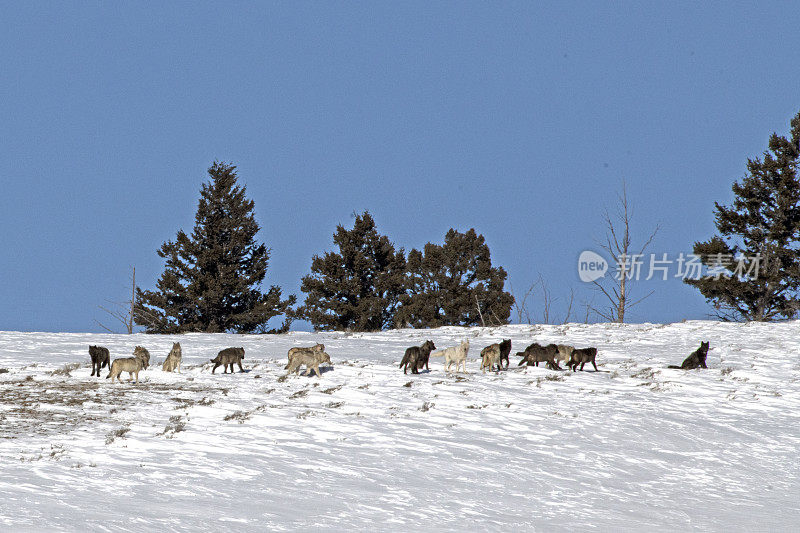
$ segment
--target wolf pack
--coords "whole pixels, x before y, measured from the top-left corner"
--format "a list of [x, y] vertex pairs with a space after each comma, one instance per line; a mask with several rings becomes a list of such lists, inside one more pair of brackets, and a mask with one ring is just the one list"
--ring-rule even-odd
[[[590, 362], [597, 373], [596, 357], [598, 352], [596, 347], [577, 348], [566, 344], [541, 344], [534, 342], [515, 354], [521, 358], [517, 366], [538, 366], [542, 362], [546, 368], [555, 371], [562, 371], [566, 369], [583, 371], [586, 364]], [[455, 372], [467, 372], [466, 365], [470, 344], [468, 339], [454, 346], [437, 351], [433, 341], [427, 340], [419, 346], [413, 346], [406, 349], [399, 366], [405, 375], [410, 370], [412, 374], [418, 374], [423, 370], [430, 371], [429, 364], [431, 358], [443, 357], [445, 373], [455, 366]], [[101, 369], [108, 367], [109, 372], [106, 378], [119, 383], [122, 372], [128, 372], [129, 380], [138, 383], [139, 372], [149, 367], [151, 353], [141, 345], [134, 348], [132, 357], [118, 358], [111, 361], [109, 349], [94, 345], [88, 348], [92, 364], [92, 376], [100, 377]], [[293, 347], [288, 351], [287, 376], [293, 373], [299, 375], [301, 367], [305, 367], [304, 375], [321, 377], [320, 364], [334, 365], [323, 344], [317, 344], [310, 347]], [[480, 372], [508, 370], [512, 346], [511, 339], [504, 339], [500, 342], [485, 346], [480, 353]], [[242, 364], [245, 354], [244, 347], [230, 347], [219, 351], [216, 357], [209, 361], [214, 364], [211, 370], [212, 375], [221, 365], [224, 373], [235, 373], [234, 366], [238, 366], [240, 372], [246, 372]], [[700, 347], [690, 354], [681, 365], [668, 365], [672, 369], [689, 370], [707, 367], [706, 360], [710, 342], [701, 342]], [[162, 371], [181, 373], [182, 351], [180, 343], [175, 341], [162, 366]]]
[[[515, 353], [521, 359], [517, 366], [538, 366], [541, 361], [549, 369], [563, 372], [560, 362], [574, 371], [580, 366], [581, 372], [586, 363], [591, 363], [595, 371], [599, 371], [596, 364], [597, 347], [578, 348], [562, 344], [552, 344], [544, 345], [534, 342], [523, 351]], [[400, 365], [405, 374], [410, 369], [413, 374], [418, 374], [421, 369], [429, 370], [429, 360], [433, 357], [443, 357], [446, 373], [454, 365], [457, 373], [461, 367], [466, 373], [466, 363], [470, 345], [469, 340], [464, 340], [458, 345], [434, 352], [436, 348], [432, 341], [426, 340], [422, 345], [407, 348]], [[481, 372], [508, 370], [512, 343], [511, 339], [504, 339], [481, 349], [480, 356], [481, 363], [480, 368]]]

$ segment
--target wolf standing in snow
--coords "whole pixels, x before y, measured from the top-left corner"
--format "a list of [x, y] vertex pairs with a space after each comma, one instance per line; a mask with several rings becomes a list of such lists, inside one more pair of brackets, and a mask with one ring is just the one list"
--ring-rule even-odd
[[228, 366], [230, 366], [230, 373], [234, 373], [234, 364], [238, 364], [240, 372], [244, 372], [241, 361], [243, 360], [245, 351], [243, 347], [232, 347], [221, 350], [218, 354], [216, 358], [209, 360], [215, 364], [212, 370], [212, 374], [215, 373], [216, 368], [220, 366], [224, 366], [224, 373], [228, 373]]
[[517, 352], [516, 356], [521, 356], [522, 360], [518, 363], [518, 367], [524, 364], [528, 366], [538, 366], [540, 362], [544, 362], [547, 368], [554, 370], [562, 370], [555, 359], [559, 353], [558, 347], [554, 344], [550, 344], [543, 346], [535, 342], [530, 345], [522, 352]]
[[[497, 365], [497, 370], [505, 369], [507, 370], [509, 366], [509, 357], [512, 346], [511, 339], [504, 339], [499, 343], [500, 353]], [[503, 360], [505, 360], [505, 365], [506, 366], [502, 367]]]
[[597, 349], [593, 347], [577, 349], [572, 351], [572, 354], [567, 366], [571, 367], [572, 371], [576, 371], [577, 365], [580, 364], [580, 370], [582, 371], [584, 366], [587, 362], [591, 362], [595, 370], [598, 371], [595, 361]]
[[481, 354], [482, 363], [481, 364], [481, 369], [484, 374], [486, 368], [493, 369], [494, 365], [498, 365], [498, 373], [500, 368], [499, 360], [500, 360], [501, 349], [499, 343], [495, 343], [482, 349]]
[[432, 353], [430, 357], [444, 357], [445, 361], [445, 372], [449, 371], [452, 364], [455, 363], [457, 373], [459, 370], [459, 366], [463, 366], [463, 372], [466, 373], [466, 360], [469, 348], [469, 341], [468, 339], [455, 346], [446, 348], [446, 349]]
[[701, 343], [700, 347], [689, 355], [680, 366], [669, 365], [668, 368], [689, 370], [690, 369], [702, 368], [707, 369], [706, 362], [707, 355], [710, 343], [707, 341]]
[[147, 349], [141, 346], [136, 346], [133, 353], [134, 357], [140, 358], [142, 361], [142, 365], [143, 369], [147, 369], [149, 367], [150, 355]]
[[431, 351], [436, 348], [434, 344], [431, 340], [427, 340], [420, 346], [416, 346], [407, 348], [399, 367], [404, 369], [404, 374], [406, 374], [409, 367], [411, 368], [412, 374], [418, 374], [423, 367], [427, 367], [428, 362]]
[[142, 346], [137, 346], [134, 350], [134, 357], [115, 359], [111, 365], [109, 374], [106, 377], [106, 379], [111, 378], [112, 384], [116, 378], [118, 383], [121, 381], [119, 377], [122, 372], [129, 372], [129, 381], [133, 380], [134, 374], [136, 379], [136, 383], [138, 383], [138, 375], [141, 370], [146, 367], [149, 360], [149, 353]]
[[312, 371], [316, 372], [317, 378], [322, 377], [318, 366], [323, 363], [332, 364], [329, 354], [320, 349], [315, 346], [311, 348], [293, 348], [289, 354], [289, 362], [285, 368], [288, 369], [288, 374], [294, 372], [299, 375], [300, 366], [305, 365], [306, 368], [305, 375], [311, 375]]
[[96, 346], [89, 346], [89, 352], [92, 363], [92, 371], [91, 376], [95, 376], [100, 377], [100, 370], [110, 364], [110, 354], [107, 348], [94, 345]]
[[173, 343], [173, 346], [162, 366], [162, 370], [166, 372], [174, 372], [177, 368], [177, 372], [180, 373], [180, 367], [182, 359], [182, 352], [180, 343]]
[[[301, 352], [307, 353], [312, 352], [324, 352], [325, 348], [326, 347], [322, 344], [319, 343], [312, 347], [293, 347], [289, 349], [288, 354], [288, 359], [290, 365], [294, 355]], [[285, 368], [289, 368], [288, 364]]]
[[560, 344], [557, 346], [558, 352], [555, 358], [556, 364], [560, 361], [567, 365], [571, 357], [572, 353], [575, 349], [573, 346]]

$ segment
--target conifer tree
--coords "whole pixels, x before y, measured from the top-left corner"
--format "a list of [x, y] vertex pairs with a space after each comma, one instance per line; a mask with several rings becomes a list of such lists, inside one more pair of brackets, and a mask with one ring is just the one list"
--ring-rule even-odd
[[397, 327], [408, 325], [418, 328], [430, 328], [448, 325], [498, 325], [508, 323], [514, 299], [512, 295], [503, 289], [507, 274], [503, 268], [492, 266], [489, 248], [483, 236], [471, 229], [464, 233], [451, 229], [446, 233], [444, 245], [425, 244], [424, 253], [414, 248], [408, 255], [407, 293], [401, 298], [401, 305], [395, 320]]
[[735, 182], [732, 188], [735, 198], [731, 207], [715, 203], [715, 224], [719, 233], [707, 241], [694, 243], [694, 254], [701, 256], [702, 263], [713, 270], [708, 276], [684, 281], [698, 289], [715, 308], [717, 316], [725, 320], [767, 321], [782, 317], [793, 318], [800, 307], [798, 292], [800, 285], [800, 179], [798, 175], [798, 162], [800, 158], [800, 113], [791, 120], [790, 139], [773, 133], [763, 157], [748, 160], [747, 173], [741, 182]]
[[[135, 313], [136, 323], [145, 327], [148, 333], [217, 332], [247, 333], [266, 330], [266, 324], [273, 317], [290, 313], [296, 298], [292, 295], [282, 301], [280, 288], [272, 285], [265, 294], [259, 290], [267, 271], [270, 250], [262, 243], [257, 243], [255, 238], [260, 228], [254, 217], [254, 203], [246, 197], [246, 187], [237, 185], [236, 166], [215, 161], [208, 170], [210, 181], [202, 185], [193, 231], [190, 236], [180, 229], [175, 241], [166, 241], [156, 253], [166, 260], [165, 270], [158, 281], [156, 291], [138, 289]], [[281, 331], [288, 330], [291, 318], [287, 318]]]
[[306, 319], [318, 330], [378, 331], [391, 326], [396, 308], [404, 286], [405, 260], [403, 249], [397, 250], [388, 238], [378, 233], [374, 219], [368, 211], [356, 216], [353, 228], [348, 230], [339, 224], [332, 238], [339, 251], [312, 257], [311, 274], [302, 278], [301, 290], [307, 295], [304, 305], [297, 310], [298, 317]]

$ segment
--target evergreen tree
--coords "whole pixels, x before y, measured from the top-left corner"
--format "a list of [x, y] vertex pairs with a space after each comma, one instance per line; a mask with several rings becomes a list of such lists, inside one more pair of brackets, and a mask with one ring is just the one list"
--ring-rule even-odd
[[[289, 313], [296, 300], [294, 296], [282, 301], [280, 287], [272, 286], [266, 294], [259, 291], [266, 274], [270, 251], [265, 245], [256, 242], [255, 237], [260, 228], [254, 217], [254, 202], [246, 198], [246, 187], [237, 185], [236, 166], [215, 162], [208, 170], [211, 180], [203, 185], [191, 237], [179, 230], [176, 240], [165, 242], [157, 253], [167, 261], [155, 291], [137, 289], [135, 313], [136, 323], [145, 327], [148, 333], [217, 332], [232, 332], [247, 333], [265, 330], [267, 321], [276, 316]], [[291, 318], [287, 318], [281, 331], [288, 330]]]
[[307, 294], [304, 305], [297, 311], [298, 316], [310, 321], [316, 330], [336, 330], [377, 331], [391, 326], [400, 295], [403, 289], [405, 262], [403, 249], [397, 250], [387, 237], [379, 234], [373, 218], [368, 211], [356, 216], [354, 227], [349, 231], [339, 224], [332, 240], [340, 251], [312, 257], [311, 274], [302, 278], [301, 290]]
[[503, 289], [507, 274], [502, 267], [492, 267], [489, 248], [482, 235], [477, 235], [473, 228], [463, 234], [451, 228], [446, 234], [444, 245], [428, 243], [424, 248], [424, 253], [414, 249], [408, 255], [407, 293], [401, 298], [401, 305], [395, 320], [397, 326], [409, 325], [418, 328], [430, 328], [448, 325], [496, 325], [508, 323], [514, 297]]
[[794, 317], [800, 307], [798, 292], [800, 285], [800, 178], [798, 174], [798, 162], [800, 158], [800, 113], [791, 120], [791, 140], [773, 133], [763, 157], [748, 160], [746, 176], [731, 187], [736, 197], [731, 206], [716, 204], [715, 223], [719, 234], [707, 241], [694, 243], [694, 252], [706, 266], [713, 269], [714, 275], [685, 282], [697, 288], [715, 308], [719, 317], [726, 320], [768, 321], [781, 317]]

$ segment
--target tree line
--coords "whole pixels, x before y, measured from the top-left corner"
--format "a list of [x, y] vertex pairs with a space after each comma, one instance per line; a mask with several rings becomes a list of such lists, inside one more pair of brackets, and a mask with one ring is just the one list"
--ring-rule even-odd
[[[316, 330], [376, 331], [402, 327], [428, 328], [449, 325], [499, 325], [508, 323], [514, 298], [504, 287], [507, 274], [503, 267], [492, 266], [490, 250], [483, 236], [471, 229], [463, 233], [450, 228], [441, 244], [427, 243], [422, 251], [413, 249], [407, 254], [379, 232], [370, 212], [357, 213], [352, 229], [339, 225], [333, 235], [335, 250], [312, 256], [309, 274], [302, 278], [301, 288], [306, 300], [298, 307], [296, 295], [283, 296], [281, 288], [273, 285], [266, 292], [261, 288], [266, 276], [271, 251], [255, 238], [260, 228], [254, 217], [254, 202], [246, 197], [246, 187], [238, 183], [236, 166], [216, 161], [208, 170], [210, 180], [203, 184], [192, 233], [178, 232], [175, 240], [165, 242], [157, 252], [165, 261], [165, 267], [153, 290], [137, 288], [133, 314], [135, 322], [149, 333], [213, 332], [276, 333], [288, 331], [293, 319], [308, 320]], [[269, 320], [281, 316], [285, 319], [279, 328], [268, 329]]]
[[[357, 213], [352, 229], [339, 224], [333, 236], [334, 250], [311, 257], [310, 273], [302, 278], [303, 303], [299, 306], [295, 295], [283, 296], [280, 286], [263, 289], [271, 251], [255, 239], [260, 228], [254, 217], [254, 203], [246, 196], [246, 187], [239, 184], [235, 165], [215, 161], [208, 170], [210, 180], [202, 185], [192, 234], [179, 231], [175, 239], [164, 243], [157, 252], [166, 264], [154, 290], [136, 288], [132, 314], [134, 322], [150, 333], [215, 332], [267, 333], [288, 331], [293, 319], [308, 320], [316, 330], [374, 331], [403, 327], [428, 328], [451, 325], [499, 325], [508, 323], [515, 300], [505, 288], [507, 273], [502, 267], [492, 265], [490, 250], [483, 236], [471, 229], [463, 233], [450, 228], [441, 244], [427, 243], [422, 250], [397, 248], [387, 236], [380, 233], [370, 212]], [[714, 217], [718, 234], [694, 244], [693, 250], [708, 270], [714, 269], [717, 275], [683, 280], [697, 289], [712, 306], [713, 314], [723, 320], [769, 321], [796, 317], [800, 308], [800, 112], [790, 122], [789, 137], [773, 133], [762, 156], [748, 159], [745, 177], [733, 183], [734, 202], [730, 205], [715, 204]], [[624, 277], [620, 286], [603, 292], [613, 305], [606, 319], [621, 322], [628, 305]], [[618, 240], [607, 214], [613, 240], [609, 240], [609, 251], [628, 249], [628, 211], [625, 197], [622, 241]], [[269, 329], [267, 325], [274, 317], [284, 317], [281, 327]], [[738, 270], [758, 258], [758, 269]]]

